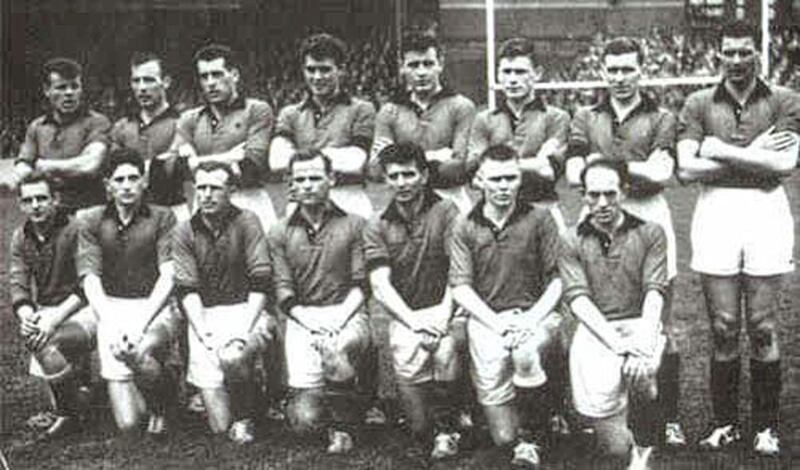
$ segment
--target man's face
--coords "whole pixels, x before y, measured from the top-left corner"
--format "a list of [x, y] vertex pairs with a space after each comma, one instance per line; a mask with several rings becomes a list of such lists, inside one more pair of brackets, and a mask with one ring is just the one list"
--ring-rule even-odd
[[42, 224], [48, 221], [55, 212], [57, 205], [57, 200], [52, 193], [48, 183], [43, 181], [39, 181], [34, 183], [22, 184], [19, 191], [19, 204], [22, 211], [26, 218], [35, 224]]
[[747, 85], [755, 79], [757, 71], [757, 51], [755, 40], [751, 37], [735, 38], [737, 37], [723, 37], [721, 41], [718, 57], [720, 62], [722, 73], [725, 79], [732, 83], [736, 84]]
[[517, 197], [517, 194], [521, 185], [521, 171], [517, 160], [509, 160], [501, 161], [490, 159], [486, 159], [481, 164], [478, 173], [479, 185], [481, 186], [486, 202], [500, 208], [505, 208], [513, 204]]
[[621, 183], [618, 174], [614, 171], [610, 169], [601, 167], [594, 167], [589, 170], [585, 176], [584, 201], [588, 207], [595, 223], [601, 226], [611, 229], [618, 219], [621, 209], [621, 203], [624, 199], [625, 195], [621, 188]]
[[636, 52], [631, 52], [620, 54], [609, 54], [604, 57], [602, 70], [604, 78], [607, 84], [608, 90], [612, 98], [622, 101], [626, 101], [632, 99], [639, 90], [639, 84], [642, 74], [641, 67]]
[[83, 90], [81, 77], [79, 76], [69, 79], [63, 78], [59, 73], [51, 72], [49, 76], [49, 81], [47, 85], [44, 89], [44, 94], [48, 98], [51, 108], [60, 114], [70, 114], [76, 112], [81, 103]]
[[126, 163], [118, 166], [106, 180], [106, 186], [110, 199], [119, 205], [128, 206], [135, 205], [141, 201], [147, 184], [146, 180], [137, 167], [131, 164]]
[[198, 60], [196, 66], [201, 89], [205, 99], [208, 103], [215, 104], [227, 104], [232, 101], [237, 91], [237, 86], [239, 79], [239, 71], [234, 68], [228, 68], [223, 57], [210, 60]]
[[427, 182], [427, 173], [420, 170], [414, 162], [406, 163], [390, 163], [386, 165], [385, 172], [386, 181], [389, 187], [392, 191], [394, 200], [403, 203], [415, 200], [423, 191]]
[[326, 98], [334, 96], [340, 90], [340, 83], [342, 75], [342, 71], [333, 58], [316, 59], [307, 54], [304, 59], [303, 68], [303, 73], [305, 82], [314, 97]]
[[220, 213], [229, 206], [231, 189], [228, 179], [229, 175], [223, 169], [219, 169], [211, 171], [198, 170], [195, 175], [194, 188], [199, 209], [203, 215], [209, 216], [213, 216]]
[[538, 80], [538, 76], [529, 57], [522, 56], [500, 58], [497, 75], [498, 83], [501, 87], [506, 98], [513, 100], [522, 100], [527, 98], [532, 92], [534, 83]]
[[133, 94], [137, 102], [141, 108], [149, 110], [155, 110], [163, 103], [166, 97], [166, 91], [170, 84], [169, 77], [163, 77], [160, 62], [153, 60], [144, 63], [132, 66], [130, 82]]
[[329, 196], [329, 192], [334, 183], [333, 176], [326, 172], [324, 160], [320, 157], [305, 161], [297, 161], [293, 163], [291, 171], [291, 184], [295, 195], [299, 204], [307, 206], [322, 204], [327, 202]]
[[406, 81], [414, 93], [424, 94], [434, 92], [441, 84], [441, 75], [443, 71], [443, 63], [437, 55], [437, 51], [434, 47], [430, 47], [425, 52], [415, 51], [408, 51], [403, 54], [402, 72], [405, 77]]

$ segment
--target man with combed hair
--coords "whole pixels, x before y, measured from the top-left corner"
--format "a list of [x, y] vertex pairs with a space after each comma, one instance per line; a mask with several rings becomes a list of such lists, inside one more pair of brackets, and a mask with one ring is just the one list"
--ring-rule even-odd
[[229, 164], [240, 182], [240, 189], [231, 195], [232, 201], [237, 206], [251, 210], [258, 216], [265, 231], [275, 220], [275, 212], [269, 195], [261, 183], [268, 169], [268, 149], [273, 126], [273, 111], [268, 103], [257, 99], [247, 98], [241, 92], [241, 66], [234, 53], [229, 47], [221, 45], [209, 45], [197, 51], [192, 60], [205, 104], [184, 112], [178, 121], [175, 136], [171, 146], [171, 152], [184, 160], [191, 174], [203, 162], [213, 161]]
[[518, 197], [522, 172], [516, 152], [508, 146], [492, 146], [481, 155], [476, 178], [484, 197], [469, 213], [458, 220], [451, 239], [449, 281], [455, 301], [469, 313], [467, 327], [473, 379], [479, 402], [483, 407], [494, 444], [513, 449], [512, 465], [536, 466], [540, 463], [540, 446], [548, 419], [548, 408], [545, 404], [548, 393], [547, 376], [541, 365], [540, 354], [554, 337], [553, 331], [560, 322], [554, 310], [560, 299], [561, 285], [556, 266], [559, 249], [558, 228], [549, 211], [521, 202]]
[[[372, 139], [375, 115], [375, 108], [370, 102], [351, 96], [344, 88], [347, 59], [347, 48], [340, 39], [323, 32], [306, 38], [301, 44], [298, 57], [307, 89], [307, 96], [299, 103], [289, 105], [280, 110], [270, 150], [270, 168], [274, 171], [287, 172], [290, 159], [295, 152], [318, 148], [330, 159], [337, 178], [337, 185], [331, 188], [331, 200], [343, 209], [368, 219], [372, 213], [372, 205], [364, 190], [365, 180], [364, 172]], [[285, 214], [293, 213], [294, 205], [290, 203]]]
[[559, 265], [565, 301], [579, 320], [570, 351], [570, 370], [573, 399], [576, 410], [586, 418], [595, 432], [601, 451], [628, 463], [631, 470], [645, 468], [652, 448], [640, 449], [628, 425], [629, 394], [636, 392], [645, 400], [653, 400], [658, 392], [655, 380], [666, 340], [662, 333], [661, 319], [667, 285], [666, 236], [658, 224], [644, 221], [622, 209], [629, 180], [626, 166], [620, 161], [597, 159], [585, 165], [581, 178], [585, 203], [590, 213], [564, 237]]
[[370, 329], [365, 307], [365, 271], [362, 235], [365, 222], [360, 216], [346, 213], [329, 199], [329, 191], [334, 182], [331, 160], [319, 149], [297, 152], [289, 162], [291, 182], [297, 201], [296, 209], [271, 228], [268, 239], [275, 273], [275, 289], [279, 308], [288, 318], [285, 335], [285, 355], [291, 397], [287, 414], [292, 428], [299, 432], [315, 431], [327, 427], [329, 442], [328, 453], [346, 453], [353, 449], [353, 429], [363, 412], [363, 406], [354, 394], [359, 366], [370, 343]]
[[798, 151], [798, 129], [800, 125], [800, 98], [792, 90], [767, 84], [758, 77], [758, 34], [748, 23], [734, 23], [722, 29], [717, 55], [721, 65], [723, 81], [715, 87], [696, 92], [688, 97], [681, 112], [678, 137], [678, 175], [685, 181], [703, 183], [691, 225], [692, 269], [700, 273], [714, 343], [710, 385], [714, 416], [713, 429], [699, 442], [704, 448], [719, 449], [740, 440], [738, 405], [740, 368], [739, 337], [742, 315], [745, 319], [751, 347], [750, 361], [753, 443], [756, 453], [775, 456], [780, 450], [778, 431], [779, 399], [782, 381], [777, 325], [777, 310], [784, 274], [793, 271], [794, 224], [787, 197], [781, 182], [796, 166]]
[[265, 235], [257, 216], [249, 210], [236, 207], [230, 200], [234, 187], [235, 175], [228, 165], [221, 162], [202, 162], [195, 171], [194, 184], [198, 208], [191, 220], [183, 222], [175, 230], [173, 240], [177, 291], [187, 317], [189, 329], [189, 360], [187, 380], [201, 390], [211, 430], [215, 434], [227, 432], [231, 440], [241, 444], [252, 442], [258, 388], [254, 368], [256, 359], [263, 356], [273, 336], [272, 326], [266, 313], [272, 289], [272, 272]]
[[[631, 186], [622, 204], [625, 210], [642, 219], [659, 224], [664, 230], [667, 240], [668, 279], [672, 282], [677, 275], [677, 247], [670, 209], [663, 192], [673, 173], [677, 119], [671, 112], [663, 108], [641, 91], [640, 83], [644, 58], [640, 45], [633, 39], [622, 37], [609, 40], [602, 53], [602, 73], [607, 86], [606, 98], [598, 104], [579, 109], [573, 119], [567, 152], [567, 181], [574, 186], [581, 186], [580, 173], [587, 163], [600, 158], [608, 158], [625, 162], [631, 177]], [[671, 446], [686, 445], [686, 438], [678, 419], [679, 357], [674, 342], [668, 344], [670, 351], [664, 358], [659, 373], [659, 399], [652, 410], [643, 410], [642, 415], [650, 418], [640, 423], [648, 430], [640, 437], [650, 443], [662, 442]], [[664, 310], [665, 333], [670, 337], [672, 288], [671, 284], [666, 296], [667, 305]]]
[[104, 115], [89, 109], [84, 100], [82, 68], [75, 60], [64, 58], [54, 58], [45, 63], [42, 69], [42, 88], [50, 108], [48, 113], [33, 120], [29, 126], [15, 162], [12, 179], [16, 183], [35, 170], [51, 178], [54, 189], [61, 193], [61, 206], [72, 212], [77, 209], [103, 203], [104, 191], [100, 172], [107, 153], [110, 122]]
[[101, 375], [107, 382], [109, 399], [117, 427], [126, 434], [135, 435], [145, 414], [149, 413], [148, 433], [159, 434], [165, 431], [165, 417], [176, 397], [176, 378], [167, 364], [178, 325], [178, 318], [167, 303], [174, 286], [170, 234], [176, 218], [169, 209], [144, 203], [144, 195], [147, 182], [142, 158], [135, 150], [120, 149], [111, 153], [105, 172], [105, 180], [109, 201], [106, 205], [93, 207], [78, 213], [79, 235], [76, 265], [85, 295], [98, 320], [97, 336]]
[[31, 374], [44, 378], [50, 389], [55, 406], [55, 419], [45, 432], [46, 437], [55, 437], [79, 429], [85, 410], [83, 400], [88, 391], [89, 379], [89, 354], [94, 348], [96, 321], [78, 286], [75, 259], [77, 243], [77, 230], [60, 204], [59, 197], [48, 178], [40, 174], [30, 173], [20, 183], [18, 189], [18, 205], [26, 220], [13, 233], [10, 247], [9, 288], [13, 311], [20, 322], [20, 333], [35, 359], [31, 363]]
[[436, 38], [428, 34], [410, 33], [403, 38], [400, 70], [403, 78], [404, 88], [379, 110], [375, 123], [375, 136], [370, 155], [372, 167], [377, 171], [377, 156], [384, 147], [392, 143], [416, 143], [422, 146], [426, 153], [426, 159], [431, 163], [430, 182], [440, 196], [452, 200], [464, 214], [473, 206], [465, 187], [469, 181], [471, 172], [467, 165], [467, 146], [470, 129], [475, 115], [475, 105], [469, 98], [456, 92], [444, 83], [442, 77], [444, 69], [444, 51]]
[[427, 442], [434, 435], [431, 457], [438, 459], [457, 455], [460, 436], [456, 431], [455, 399], [464, 393], [457, 388], [462, 382], [456, 381], [461, 373], [459, 357], [465, 342], [465, 317], [453, 318], [454, 305], [446, 282], [449, 263], [448, 246], [458, 209], [453, 203], [436, 195], [428, 185], [428, 165], [423, 149], [416, 144], [390, 144], [381, 151], [379, 162], [393, 196], [389, 206], [379, 215], [370, 220], [364, 232], [365, 258], [373, 295], [387, 310], [394, 320], [389, 326], [389, 344], [404, 411], [415, 437]]
[[135, 149], [144, 159], [149, 182], [147, 200], [154, 204], [170, 207], [179, 221], [186, 220], [191, 216], [183, 189], [184, 181], [188, 178], [186, 167], [174, 155], [168, 151], [173, 141], [179, 114], [169, 103], [167, 93], [172, 83], [172, 79], [162, 58], [156, 54], [145, 52], [134, 54], [130, 61], [130, 86], [136, 105], [129, 114], [118, 120], [112, 128], [110, 135], [112, 149], [123, 147]]

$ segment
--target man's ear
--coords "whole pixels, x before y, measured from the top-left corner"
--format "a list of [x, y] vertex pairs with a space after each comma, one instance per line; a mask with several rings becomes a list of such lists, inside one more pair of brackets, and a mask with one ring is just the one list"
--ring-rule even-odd
[[163, 86], [165, 89], [169, 89], [171, 87], [172, 83], [172, 77], [168, 75], [166, 76], [164, 76], [162, 80]]

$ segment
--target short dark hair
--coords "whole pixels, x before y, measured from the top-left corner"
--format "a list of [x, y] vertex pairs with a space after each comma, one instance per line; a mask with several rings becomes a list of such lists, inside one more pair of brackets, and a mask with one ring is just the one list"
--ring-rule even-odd
[[307, 55], [316, 60], [333, 59], [337, 66], [342, 66], [346, 64], [348, 49], [344, 41], [328, 33], [318, 33], [305, 38], [302, 42], [299, 49], [298, 58], [299, 62], [303, 64]]
[[636, 53], [637, 62], [642, 65], [644, 58], [644, 54], [641, 46], [638, 41], [626, 36], [622, 36], [611, 39], [605, 43], [603, 51], [601, 56], [603, 60], [607, 55], [619, 55], [631, 53]]
[[50, 86], [50, 75], [53, 73], [60, 75], [63, 79], [70, 80], [81, 77], [83, 72], [82, 66], [76, 61], [72, 59], [63, 57], [57, 57], [49, 60], [43, 64], [41, 74], [41, 83], [46, 86]]
[[18, 183], [17, 188], [17, 195], [21, 197], [21, 192], [22, 186], [27, 185], [35, 184], [43, 182], [48, 186], [51, 195], [54, 195], [57, 191], [53, 184], [52, 179], [46, 174], [35, 170], [28, 174]]
[[108, 178], [121, 166], [127, 164], [132, 165], [137, 168], [137, 169], [141, 175], [145, 175], [145, 163], [140, 153], [136, 149], [130, 148], [122, 147], [114, 150], [109, 154], [108, 162], [103, 169], [103, 177]]
[[319, 158], [323, 159], [325, 172], [329, 174], [333, 173], [332, 163], [329, 157], [323, 153], [320, 149], [310, 148], [310, 149], [299, 151], [293, 154], [290, 158], [288, 166], [290, 176], [296, 162], [302, 162], [311, 161]]
[[534, 42], [526, 38], [518, 37], [506, 40], [501, 45], [498, 52], [497, 60], [505, 58], [507, 59], [522, 56], [527, 57], [530, 61], [533, 66], [537, 63], [536, 59]]
[[429, 170], [429, 165], [426, 159], [424, 149], [419, 145], [412, 142], [406, 142], [408, 143], [391, 144], [382, 149], [378, 155], [378, 162], [384, 171], [389, 164], [407, 164], [413, 162], [418, 169], [423, 172]]
[[229, 46], [218, 44], [211, 44], [201, 48], [194, 54], [192, 63], [196, 66], [200, 60], [207, 61], [215, 60], [220, 58], [224, 59], [226, 68], [230, 70], [235, 68], [238, 69], [240, 65], [237, 57], [233, 50]]
[[435, 49], [437, 57], [441, 57], [444, 51], [441, 44], [438, 40], [435, 35], [429, 32], [415, 31], [407, 31], [402, 38], [401, 51], [401, 57], [405, 55], [408, 52], [418, 52], [423, 53], [431, 48]]
[[137, 51], [132, 54], [129, 64], [131, 68], [137, 66], [153, 61], [158, 63], [161, 75], [162, 78], [168, 76], [169, 74], [165, 61], [156, 53], [149, 51]]
[[509, 146], [504, 144], [489, 146], [484, 152], [482, 152], [479, 158], [480, 164], [487, 160], [504, 161], [516, 160], [520, 157], [516, 150]]
[[581, 172], [580, 177], [582, 187], [585, 191], [586, 182], [586, 178], [589, 171], [594, 168], [604, 168], [616, 172], [619, 178], [620, 186], [623, 190], [627, 190], [630, 184], [630, 176], [627, 165], [625, 161], [606, 158], [600, 158], [587, 163]]
[[736, 20], [724, 24], [720, 30], [718, 40], [718, 47], [721, 47], [723, 37], [724, 38], [752, 38], [757, 46], [760, 42], [761, 35], [759, 29], [750, 23], [742, 20]]
[[196, 176], [199, 171], [203, 171], [209, 173], [220, 170], [226, 173], [228, 177], [226, 183], [230, 186], [238, 186], [238, 179], [230, 165], [219, 161], [206, 161], [199, 164], [192, 173], [193, 180], [196, 180]]

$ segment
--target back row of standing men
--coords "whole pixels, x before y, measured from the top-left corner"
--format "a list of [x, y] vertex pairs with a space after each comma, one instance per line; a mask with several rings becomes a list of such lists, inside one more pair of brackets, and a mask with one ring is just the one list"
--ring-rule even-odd
[[[269, 104], [240, 95], [240, 68], [229, 48], [209, 45], [194, 56], [194, 63], [205, 104], [177, 116], [165, 98], [170, 79], [160, 58], [151, 54], [136, 55], [131, 62], [131, 87], [140, 109], [114, 124], [83, 105], [80, 67], [71, 60], [55, 59], [44, 66], [43, 87], [52, 111], [32, 122], [14, 168], [22, 207], [29, 220], [13, 237], [12, 293], [15, 311], [66, 418], [72, 413], [80, 374], [64, 374], [64, 357], [87, 347], [95, 315], [101, 364], [118, 426], [132, 430], [148, 411], [151, 431], [163, 423], [164, 357], [180, 327], [167, 301], [175, 290], [189, 325], [188, 380], [202, 390], [211, 428], [245, 442], [252, 439], [252, 362], [279, 333], [262, 310], [278, 311], [290, 318], [282, 335], [293, 402], [289, 419], [298, 429], [317, 427], [323, 409], [332, 410], [329, 451], [340, 452], [352, 448], [352, 384], [359, 357], [369, 343], [369, 325], [364, 313], [366, 286], [395, 319], [390, 328], [390, 344], [403, 403], [414, 431], [425, 436], [432, 427], [427, 409], [456, 384], [456, 355], [467, 329], [474, 387], [496, 444], [514, 444], [514, 461], [536, 463], [548, 389], [539, 356], [558, 336], [557, 304], [562, 301], [580, 321], [571, 345], [570, 370], [574, 407], [592, 423], [603, 446], [615, 454], [640, 456], [628, 427], [626, 383], [655, 392], [649, 381], [660, 368], [659, 396], [674, 442], [683, 439], [677, 421], [678, 356], [661, 334], [669, 331], [670, 282], [677, 273], [674, 231], [663, 187], [675, 172], [682, 181], [704, 183], [692, 224], [693, 269], [700, 272], [715, 344], [710, 380], [715, 422], [700, 444], [716, 449], [740, 439], [737, 404], [740, 363], [737, 337], [743, 309], [751, 339], [754, 449], [765, 454], [778, 453], [778, 401], [781, 379], [775, 319], [781, 274], [792, 271], [793, 222], [781, 181], [796, 165], [800, 103], [794, 92], [764, 83], [757, 77], [756, 34], [741, 23], [723, 29], [718, 52], [724, 76], [720, 85], [690, 95], [678, 119], [639, 91], [643, 53], [636, 42], [623, 38], [609, 41], [602, 57], [608, 92], [604, 101], [578, 111], [574, 117], [543, 102], [533, 89], [540, 72], [529, 40], [512, 39], [500, 48], [497, 73], [503, 96], [498, 107], [475, 114], [474, 104], [442, 83], [443, 52], [432, 36], [413, 36], [404, 41], [401, 67], [407, 87], [376, 113], [372, 104], [348, 95], [339, 85], [347, 53], [342, 42], [326, 34], [309, 37], [298, 51], [309, 92], [306, 100], [282, 109], [275, 120]], [[587, 214], [575, 228], [567, 229], [553, 186], [561, 175], [584, 191]], [[392, 203], [365, 226], [373, 207], [363, 190], [367, 176], [384, 176], [393, 193]], [[434, 457], [453, 454], [458, 441], [450, 412], [435, 413]], [[290, 200], [285, 218], [278, 223], [264, 177], [288, 172]], [[40, 204], [57, 191], [66, 213], [110, 201], [80, 212], [76, 225]], [[194, 182], [196, 214], [191, 217], [182, 188], [190, 174]], [[474, 207], [466, 187], [474, 182], [484, 196]], [[147, 202], [171, 207], [171, 211], [141, 201], [148, 178]], [[453, 316], [455, 302], [469, 317]]]

